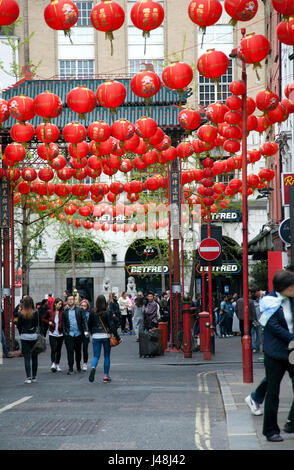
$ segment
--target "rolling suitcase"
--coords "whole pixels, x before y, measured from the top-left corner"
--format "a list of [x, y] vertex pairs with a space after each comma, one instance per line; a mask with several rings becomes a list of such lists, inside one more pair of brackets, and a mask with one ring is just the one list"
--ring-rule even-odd
[[151, 330], [150, 331], [157, 335], [158, 341], [158, 348], [159, 354], [157, 355], [162, 355], [164, 354], [164, 350], [162, 338], [162, 330], [159, 328], [154, 328]]
[[139, 356], [142, 357], [148, 357], [146, 356], [153, 357], [159, 355], [160, 355], [159, 350], [159, 345], [158, 338], [157, 334], [152, 332], [153, 331], [147, 331], [145, 332], [139, 333]]

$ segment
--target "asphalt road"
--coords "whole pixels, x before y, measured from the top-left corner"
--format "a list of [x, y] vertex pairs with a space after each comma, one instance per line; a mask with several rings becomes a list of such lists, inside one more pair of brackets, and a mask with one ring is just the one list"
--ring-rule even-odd
[[[112, 382], [108, 384], [102, 383], [103, 373], [101, 358], [93, 384], [88, 381], [89, 372], [76, 373], [72, 376], [66, 376], [66, 351], [63, 347], [61, 364], [62, 372], [53, 374], [50, 370], [50, 352], [48, 347], [47, 351], [39, 356], [38, 382], [33, 384], [23, 384], [25, 379], [23, 358], [6, 359], [0, 367], [0, 450], [7, 450], [192, 450], [225, 450], [229, 448], [224, 407], [214, 364], [201, 365], [189, 364], [174, 365], [171, 356], [162, 358], [139, 358], [138, 347], [134, 336], [125, 336], [123, 344], [112, 350], [111, 371]], [[92, 356], [92, 345], [90, 344], [90, 360]]]

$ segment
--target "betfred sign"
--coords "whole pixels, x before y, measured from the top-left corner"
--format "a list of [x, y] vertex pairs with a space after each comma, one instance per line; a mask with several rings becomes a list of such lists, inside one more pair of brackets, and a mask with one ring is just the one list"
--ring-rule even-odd
[[229, 211], [224, 211], [215, 213], [211, 213], [211, 220], [214, 221], [218, 221], [232, 223], [236, 223], [241, 221], [242, 219], [242, 214], [237, 210], [230, 210], [232, 211], [227, 210]]
[[282, 199], [283, 205], [290, 205], [289, 188], [294, 185], [294, 173], [282, 173]]
[[127, 271], [130, 275], [151, 274], [149, 275], [156, 274], [154, 275], [160, 274], [162, 273], [162, 269], [165, 274], [169, 272], [169, 267], [166, 265], [163, 266], [159, 265], [130, 265], [126, 267]]
[[[240, 273], [242, 269], [240, 264], [238, 263], [225, 263], [220, 266], [212, 266], [212, 272], [215, 273], [234, 274], [238, 274]], [[199, 263], [196, 267], [196, 271], [200, 274], [203, 272], [208, 272], [208, 266], [200, 266]]]

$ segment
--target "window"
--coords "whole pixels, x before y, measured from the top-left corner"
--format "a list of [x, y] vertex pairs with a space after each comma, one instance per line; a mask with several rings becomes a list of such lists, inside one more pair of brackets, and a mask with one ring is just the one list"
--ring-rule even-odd
[[77, 23], [76, 26], [83, 26], [87, 27], [88, 26], [92, 26], [91, 20], [90, 19], [90, 15], [93, 8], [93, 1], [75, 1], [76, 5], [79, 11], [79, 18]]
[[94, 74], [94, 60], [59, 60], [59, 73], [61, 79], [80, 78], [91, 78]]
[[216, 85], [210, 80], [199, 74], [199, 104], [205, 107], [214, 102], [219, 101], [223, 102], [230, 96], [229, 85], [233, 79], [233, 74], [232, 61], [230, 58], [229, 67], [226, 73], [220, 77], [220, 82]]

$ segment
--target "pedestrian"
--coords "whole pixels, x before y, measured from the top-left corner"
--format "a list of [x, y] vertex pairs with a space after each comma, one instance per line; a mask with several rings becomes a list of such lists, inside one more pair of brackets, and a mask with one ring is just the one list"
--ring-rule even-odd
[[[241, 334], [241, 339], [244, 335], [244, 303], [243, 298], [239, 298], [236, 302], [236, 306], [235, 311], [237, 316], [239, 320], [239, 326]], [[249, 335], [251, 335], [251, 333], [253, 322], [257, 320], [255, 307], [254, 302], [249, 296], [249, 303], [248, 301], [249, 307]]]
[[261, 291], [256, 288], [252, 288], [252, 299], [254, 303], [256, 314], [257, 319], [253, 321], [253, 323], [251, 331], [252, 343], [252, 347], [253, 353], [259, 352], [260, 350], [261, 341], [262, 337], [261, 325], [259, 323], [260, 314], [259, 299], [260, 301], [262, 291]]
[[53, 373], [61, 371], [60, 365], [61, 353], [64, 337], [62, 327], [62, 317], [64, 308], [64, 304], [61, 298], [57, 298], [54, 300], [52, 309], [48, 309], [44, 315], [42, 319], [44, 324], [48, 325], [49, 333], [49, 340], [51, 351], [51, 370]]
[[3, 357], [7, 358], [10, 357], [9, 354], [6, 343], [5, 332], [5, 323], [4, 312], [2, 308], [1, 310], [1, 340], [3, 353]]
[[228, 297], [227, 295], [223, 295], [221, 299], [219, 314], [220, 335], [222, 337], [228, 337], [229, 335], [229, 329], [228, 331], [229, 325], [229, 316], [230, 314], [228, 304]]
[[48, 306], [51, 311], [53, 308], [54, 299], [51, 292], [50, 294], [49, 292], [47, 300], [48, 302]]
[[67, 374], [72, 376], [73, 372], [74, 358], [76, 361], [76, 367], [78, 372], [81, 372], [81, 360], [82, 338], [83, 332], [87, 337], [88, 333], [88, 327], [85, 314], [83, 309], [75, 304], [75, 298], [73, 294], [70, 294], [67, 299], [67, 305], [63, 312], [62, 317], [62, 326], [64, 337], [65, 344], [67, 351], [68, 366], [68, 370]]
[[119, 307], [120, 307], [121, 317], [121, 326], [122, 334], [126, 334], [127, 333], [126, 326], [126, 321], [128, 318], [129, 324], [129, 326], [132, 330], [132, 322], [130, 313], [131, 303], [131, 302], [126, 292], [122, 292], [121, 296], [118, 301]]
[[134, 312], [133, 323], [136, 336], [136, 340], [138, 343], [139, 339], [139, 335], [144, 329], [144, 307], [143, 298], [141, 297], [137, 297], [135, 303], [134, 308]]
[[89, 325], [89, 330], [92, 337], [93, 351], [93, 358], [91, 364], [91, 371], [89, 377], [90, 382], [94, 381], [96, 369], [100, 358], [102, 346], [103, 346], [104, 356], [104, 375], [103, 382], [107, 383], [111, 381], [111, 377], [109, 376], [110, 366], [110, 352], [111, 350], [109, 338], [109, 334], [113, 334], [120, 343], [122, 341], [118, 334], [116, 325], [114, 321], [113, 317], [107, 309], [107, 305], [105, 297], [103, 295], [99, 295], [96, 300], [95, 310], [90, 313], [88, 327]]
[[[83, 332], [82, 339], [82, 343], [83, 361], [82, 371], [87, 371], [88, 355], [88, 349], [90, 340], [89, 335], [87, 337]], [[90, 304], [88, 300], [87, 299], [83, 299], [80, 303], [80, 305], [79, 306], [83, 308], [85, 313], [87, 322], [88, 322], [90, 313]]]
[[32, 350], [37, 340], [38, 334], [38, 322], [39, 324], [38, 313], [36, 309], [35, 311], [33, 299], [29, 296], [24, 296], [22, 304], [22, 308], [18, 315], [18, 319], [17, 326], [20, 336], [22, 351], [24, 358], [24, 362], [26, 375], [25, 384], [31, 384], [32, 382], [36, 382], [38, 365], [38, 354], [33, 351]]
[[113, 293], [109, 295], [112, 297], [109, 297], [108, 309], [111, 316], [115, 324], [117, 329], [121, 327], [122, 319], [120, 308], [118, 302], [118, 298], [116, 293], [114, 291]]
[[[278, 442], [283, 441], [277, 421], [279, 402], [280, 383], [287, 370], [292, 380], [294, 376], [294, 366], [288, 362], [288, 344], [294, 340], [294, 274], [288, 271], [280, 270], [275, 273], [273, 280], [273, 289], [270, 294], [262, 298], [260, 302], [260, 322], [264, 329], [264, 362], [267, 383], [264, 407], [263, 433], [267, 440], [273, 442]], [[294, 433], [294, 399], [288, 415], [288, 419], [284, 427], [284, 431], [288, 433]]]
[[158, 327], [158, 305], [155, 301], [153, 292], [148, 292], [147, 297], [147, 304], [144, 308], [144, 325], [147, 330]]
[[48, 329], [49, 328], [48, 323], [44, 323], [43, 321], [43, 317], [51, 310], [48, 303], [48, 299], [43, 299], [41, 302], [39, 307], [38, 310], [39, 317], [40, 331], [43, 336], [46, 337]]
[[228, 312], [227, 319], [227, 324], [228, 336], [233, 336], [233, 332], [232, 329], [234, 312], [233, 303], [233, 298], [228, 298], [227, 303]]

